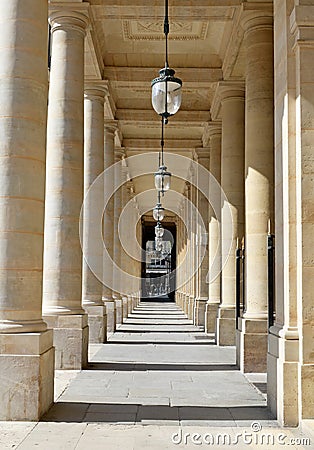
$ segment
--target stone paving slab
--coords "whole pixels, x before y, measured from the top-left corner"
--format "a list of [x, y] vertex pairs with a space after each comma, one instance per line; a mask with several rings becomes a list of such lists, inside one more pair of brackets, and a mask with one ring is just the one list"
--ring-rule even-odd
[[46, 450], [74, 450], [86, 428], [88, 424], [82, 423], [49, 423], [39, 422], [32, 431], [17, 448], [21, 450], [41, 449]]
[[[141, 317], [137, 317], [135, 318], [129, 318], [124, 321], [124, 324], [133, 325], [160, 325], [161, 318]], [[162, 325], [169, 325], [176, 326], [179, 324], [180, 326], [185, 325], [189, 325], [193, 326], [193, 322], [192, 321], [185, 318], [179, 318], [175, 317], [171, 319], [169, 318], [165, 319], [165, 317], [162, 321]], [[119, 329], [123, 328], [122, 325]]]
[[128, 344], [111, 344], [109, 343], [101, 348], [93, 357], [91, 361], [93, 363], [106, 361], [119, 363], [123, 362], [146, 363], [156, 363], [161, 364], [165, 363], [209, 365], [223, 364], [228, 365], [235, 364], [235, 347], [229, 347], [219, 348], [215, 346], [210, 347], [196, 344], [192, 346], [185, 344], [179, 346], [175, 344], [163, 345], [158, 343], [154, 343], [140, 345]]
[[0, 421], [0, 450], [7, 450], [18, 447], [16, 446], [23, 441], [36, 426], [37, 424], [33, 422], [4, 422]]
[[[251, 448], [263, 450], [288, 448], [294, 450], [301, 450], [313, 448], [309, 445], [289, 445], [290, 439], [309, 439], [299, 429], [284, 429], [262, 426], [262, 431], [253, 434], [250, 427], [227, 427], [215, 425], [214, 421], [205, 421], [200, 425], [176, 425], [139, 424], [133, 425], [127, 424], [91, 423], [73, 424], [65, 423], [35, 424], [33, 431], [16, 447], [20, 450], [85, 450], [89, 449], [94, 450], [164, 450], [180, 448], [189, 450], [199, 448], [234, 448], [238, 450], [242, 450]], [[251, 434], [258, 443], [251, 445], [243, 444], [244, 433]], [[274, 445], [261, 445], [263, 435], [273, 436]], [[287, 446], [279, 444], [278, 435], [284, 435]], [[12, 429], [16, 430], [21, 427], [19, 423], [13, 423]], [[213, 445], [206, 445], [208, 439], [213, 439]], [[22, 424], [25, 428], [28, 424]], [[12, 435], [11, 444], [14, 439]]]
[[[278, 434], [285, 433], [288, 437], [307, 437], [299, 430], [280, 429], [266, 407], [265, 393], [259, 390], [265, 388], [266, 379], [264, 374], [249, 374], [245, 376], [235, 369], [235, 349], [231, 347], [220, 348], [212, 344], [212, 336], [206, 336], [200, 329], [184, 323], [186, 317], [174, 303], [155, 303], [146, 302], [134, 310], [131, 319], [134, 323], [124, 324], [110, 339], [109, 343], [90, 345], [90, 363], [88, 369], [77, 373], [58, 370], [56, 377], [56, 394], [58, 401], [40, 423], [0, 423], [0, 450], [16, 448], [20, 450], [99, 450], [163, 450], [179, 448], [194, 449], [200, 445], [192, 442], [191, 437], [198, 433], [201, 440], [210, 433], [215, 439], [222, 435], [234, 440], [238, 432], [251, 431], [251, 423], [257, 421], [263, 432]], [[251, 447], [240, 442], [231, 446], [240, 450]], [[312, 448], [307, 446], [289, 444], [289, 449]], [[125, 326], [137, 327], [135, 332], [120, 330]], [[276, 443], [270, 449], [284, 448]], [[256, 449], [265, 449], [265, 446], [255, 445]], [[212, 444], [211, 448], [221, 448]]]
[[187, 333], [191, 332], [196, 333], [202, 333], [202, 329], [196, 330], [194, 325], [183, 325], [179, 324], [175, 325], [159, 324], [150, 325], [140, 324], [132, 324], [124, 323], [118, 327], [118, 331], [126, 331], [135, 333], [136, 332], [140, 332], [142, 333], [147, 331], [150, 332], [157, 332], [159, 333], [164, 332], [169, 333], [173, 332], [180, 333]]
[[134, 333], [130, 331], [128, 332], [119, 330], [109, 338], [109, 342], [112, 343], [118, 342], [121, 343], [125, 343], [126, 341], [130, 343], [142, 342], [147, 343], [168, 343], [172, 344], [175, 343], [178, 345], [181, 343], [197, 344], [199, 345], [204, 344], [209, 346], [210, 342], [214, 343], [213, 337], [208, 337], [202, 334], [185, 333], [167, 332], [160, 333], [156, 332], [148, 332], [142, 333], [138, 332]]

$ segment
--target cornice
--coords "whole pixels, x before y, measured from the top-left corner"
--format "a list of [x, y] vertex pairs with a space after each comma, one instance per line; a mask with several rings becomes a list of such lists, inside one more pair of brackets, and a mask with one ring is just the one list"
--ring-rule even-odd
[[302, 6], [295, 6], [290, 16], [290, 31], [293, 36], [294, 40], [294, 51], [297, 45], [301, 46], [312, 47], [314, 46], [314, 6], [306, 5]]

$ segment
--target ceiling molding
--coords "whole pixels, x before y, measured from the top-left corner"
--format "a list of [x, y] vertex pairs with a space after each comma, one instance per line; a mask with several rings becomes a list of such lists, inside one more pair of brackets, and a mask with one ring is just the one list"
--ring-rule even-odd
[[[134, 125], [134, 121], [139, 122], [152, 122], [156, 123], [156, 126], [160, 127], [160, 119], [158, 115], [152, 110], [121, 109], [117, 109], [115, 116], [117, 120], [124, 122], [132, 122]], [[203, 122], [208, 122], [210, 118], [210, 114], [209, 111], [184, 111], [180, 110], [177, 114], [169, 119], [169, 127], [176, 125], [180, 125], [188, 123], [192, 126], [202, 126]]]
[[[156, 149], [159, 150], [160, 148], [160, 139], [156, 138], [157, 139], [151, 138], [146, 139], [136, 138], [127, 138], [123, 140], [123, 146], [129, 149], [146, 150]], [[167, 139], [165, 151], [177, 149], [181, 151], [183, 149], [190, 150], [190, 151], [196, 147], [202, 146], [202, 139]]]
[[[158, 68], [154, 67], [138, 67], [106, 66], [104, 69], [104, 78], [117, 82], [135, 82], [143, 84], [144, 83], [149, 82], [158, 75]], [[222, 72], [221, 68], [176, 68], [176, 73], [183, 81], [183, 83], [187, 82], [192, 83], [213, 83], [222, 80]]]
[[[232, 20], [235, 7], [241, 6], [242, 0], [194, 0], [192, 4], [182, 5], [182, 0], [172, 0], [169, 10], [169, 16], [175, 21], [189, 20], [202, 21], [214, 20], [221, 21], [225, 21]], [[98, 0], [94, 0], [92, 7], [96, 13], [98, 19], [103, 20], [114, 19], [118, 18], [128, 20], [163, 20], [164, 16], [164, 6], [149, 5], [141, 0], [133, 0], [131, 6], [129, 0], [120, 0], [118, 5], [116, 0], [106, 0], [105, 4], [101, 3], [95, 4]]]

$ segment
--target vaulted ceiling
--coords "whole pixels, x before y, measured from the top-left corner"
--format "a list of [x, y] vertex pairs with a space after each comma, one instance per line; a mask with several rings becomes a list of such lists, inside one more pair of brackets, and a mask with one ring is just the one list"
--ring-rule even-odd
[[[108, 81], [110, 95], [107, 106], [107, 116], [118, 120], [120, 144], [125, 148], [127, 156], [147, 152], [157, 152], [160, 147], [160, 119], [151, 106], [151, 90], [150, 83], [164, 65], [165, 44], [163, 32], [164, 0], [90, 0], [92, 23], [86, 41], [85, 75], [87, 80], [104, 79]], [[170, 35], [169, 52], [169, 64], [183, 81], [183, 101], [179, 112], [169, 120], [166, 130], [165, 150], [191, 157], [195, 148], [202, 146], [202, 139], [206, 123], [211, 120], [210, 110], [218, 82], [224, 79], [242, 79], [244, 57], [242, 47], [243, 34], [238, 24], [243, 2], [239, 0], [169, 0]], [[154, 187], [152, 177], [142, 177], [134, 180], [135, 190], [138, 193]], [[143, 209], [155, 203], [155, 192], [150, 192], [141, 199]], [[185, 184], [177, 180], [174, 184], [175, 189], [182, 192]], [[173, 200], [165, 200], [166, 207], [173, 208]], [[188, 174], [188, 167], [182, 167], [182, 173]]]

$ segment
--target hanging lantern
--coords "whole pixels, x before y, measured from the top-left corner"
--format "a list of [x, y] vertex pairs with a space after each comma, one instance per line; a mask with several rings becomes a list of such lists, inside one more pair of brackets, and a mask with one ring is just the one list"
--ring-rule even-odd
[[174, 115], [179, 109], [181, 105], [182, 97], [182, 81], [178, 78], [174, 77], [175, 71], [167, 67], [165, 67], [159, 71], [160, 76], [156, 78], [151, 82], [152, 90], [152, 105], [155, 111], [166, 119], [170, 116]]
[[159, 221], [158, 223], [157, 221], [157, 225], [155, 227], [155, 236], [158, 238], [162, 238], [162, 237], [164, 234], [164, 229]]
[[162, 221], [164, 217], [164, 209], [160, 203], [157, 203], [157, 204], [153, 210], [153, 214], [154, 220], [158, 221]]
[[171, 173], [167, 171], [167, 167], [163, 165], [161, 166], [160, 166], [158, 171], [154, 174], [155, 178], [155, 186], [158, 192], [165, 192], [169, 190], [170, 189], [171, 181]]

